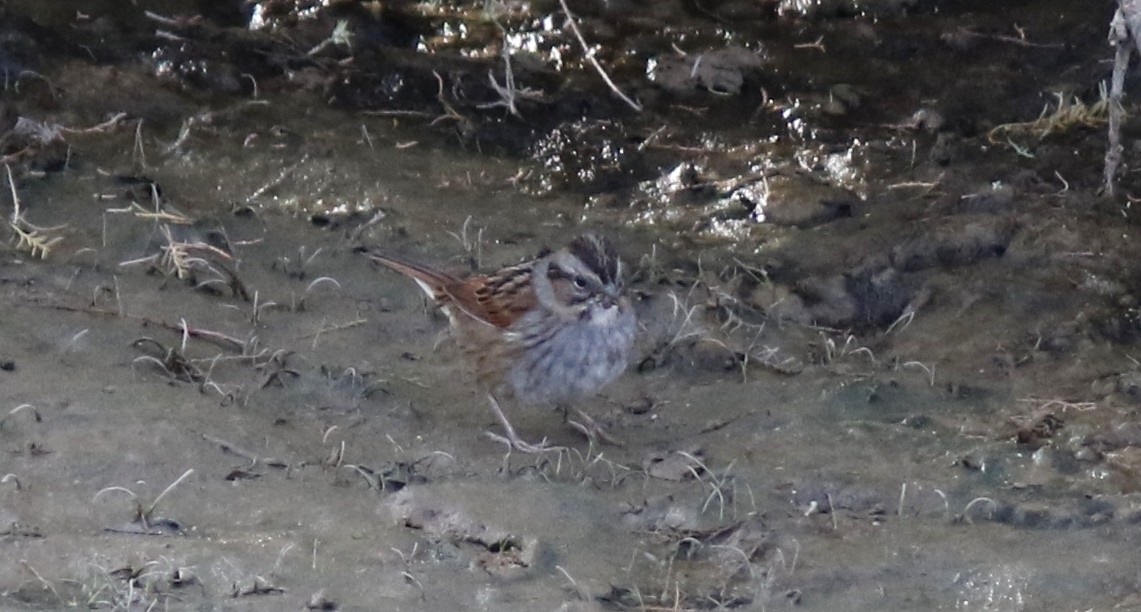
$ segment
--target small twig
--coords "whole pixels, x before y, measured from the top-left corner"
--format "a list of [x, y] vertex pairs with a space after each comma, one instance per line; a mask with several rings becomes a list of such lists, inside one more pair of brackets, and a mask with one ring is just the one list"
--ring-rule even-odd
[[800, 43], [792, 45], [794, 49], [815, 49], [826, 53], [826, 48], [823, 42], [823, 34], [815, 40], [809, 43]]
[[121, 112], [114, 115], [107, 120], [97, 125], [86, 128], [70, 128], [61, 126], [61, 131], [65, 133], [79, 134], [100, 133], [105, 132], [110, 129], [115, 127], [129, 116], [126, 112]]
[[445, 112], [431, 121], [430, 125], [434, 125], [445, 120], [451, 119], [462, 125], [468, 124], [469, 120], [455, 109], [444, 97], [445, 85], [443, 77], [436, 71], [432, 71], [438, 82], [438, 88], [437, 99], [441, 105]]
[[316, 337], [332, 331], [339, 331], [355, 327], [367, 323], [368, 319], [358, 319], [348, 322], [326, 327], [325, 325], [321, 325], [316, 331], [299, 336], [296, 339], [304, 339]]
[[976, 32], [968, 28], [960, 27], [957, 31], [966, 36], [987, 39], [1014, 44], [1020, 46], [1036, 48], [1052, 48], [1057, 49], [1065, 46], [1061, 43], [1033, 43], [1027, 40], [1023, 37], [1016, 37], [1005, 35], [987, 34]]
[[202, 433], [198, 434], [207, 441], [217, 445], [225, 452], [231, 453], [250, 461], [252, 467], [259, 463], [273, 467], [285, 467], [287, 464], [283, 461], [275, 458], [267, 457], [262, 457], [255, 453], [242, 448], [218, 437], [209, 434]]
[[299, 167], [307, 161], [307, 155], [303, 155], [301, 159], [282, 170], [274, 179], [264, 184], [247, 197], [245, 201], [250, 202], [279, 185]]
[[361, 111], [364, 115], [384, 117], [412, 117], [431, 118], [437, 116], [424, 111], [413, 110], [393, 109], [391, 110], [371, 110]]
[[117, 311], [112, 311], [98, 308], [74, 306], [61, 304], [56, 304], [48, 306], [56, 310], [114, 317], [119, 317], [141, 322], [144, 326], [153, 326], [207, 341], [231, 350], [240, 350], [247, 344], [231, 336], [210, 330], [167, 323], [159, 319]]
[[635, 111], [640, 112], [644, 109], [641, 105], [624, 94], [617, 86], [594, 56], [594, 52], [587, 43], [580, 30], [567, 4], [566, 0], [560, 0], [561, 6], [568, 19], [568, 23], [577, 39], [583, 51], [585, 57], [595, 69], [614, 93]]

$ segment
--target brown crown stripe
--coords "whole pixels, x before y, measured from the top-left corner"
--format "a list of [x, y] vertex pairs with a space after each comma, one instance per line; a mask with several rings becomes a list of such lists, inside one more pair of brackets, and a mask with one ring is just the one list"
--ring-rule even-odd
[[618, 255], [612, 243], [604, 237], [593, 234], [585, 234], [575, 238], [568, 246], [569, 252], [580, 260], [590, 269], [595, 272], [604, 284], [614, 284], [618, 279]]

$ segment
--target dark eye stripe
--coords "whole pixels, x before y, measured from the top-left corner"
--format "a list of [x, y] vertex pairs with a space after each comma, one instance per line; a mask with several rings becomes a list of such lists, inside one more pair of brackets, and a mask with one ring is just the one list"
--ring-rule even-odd
[[591, 276], [585, 276], [571, 272], [564, 271], [556, 265], [552, 265], [549, 269], [548, 274], [548, 278], [552, 280], [564, 279], [570, 282], [577, 287], [581, 285], [588, 286], [593, 283]]

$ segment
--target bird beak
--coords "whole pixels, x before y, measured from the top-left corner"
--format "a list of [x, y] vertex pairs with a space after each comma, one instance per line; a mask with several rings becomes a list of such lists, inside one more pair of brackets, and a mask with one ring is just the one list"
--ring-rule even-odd
[[618, 288], [607, 287], [602, 295], [601, 302], [602, 306], [609, 309], [618, 305], [621, 298]]

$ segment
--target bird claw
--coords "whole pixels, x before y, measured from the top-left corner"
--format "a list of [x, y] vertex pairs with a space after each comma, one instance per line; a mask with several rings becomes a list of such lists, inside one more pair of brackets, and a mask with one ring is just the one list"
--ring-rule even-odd
[[502, 443], [512, 449], [525, 453], [536, 454], [556, 449], [558, 447], [550, 446], [545, 438], [537, 444], [533, 444], [521, 439], [512, 432], [509, 432], [509, 436], [505, 436], [489, 431], [485, 431], [484, 435], [494, 441]]
[[527, 442], [520, 438], [508, 419], [499, 406], [498, 402], [493, 395], [489, 394], [488, 398], [492, 409], [504, 429], [506, 436], [488, 431], [483, 432], [488, 438], [507, 445], [509, 449], [514, 449], [526, 453], [536, 454], [557, 448], [549, 446], [545, 437], [538, 445]]
[[592, 418], [580, 410], [574, 410], [583, 422], [567, 419], [567, 423], [587, 437], [589, 441], [593, 443], [599, 441], [618, 447], [624, 447], [623, 442], [610, 434]]

